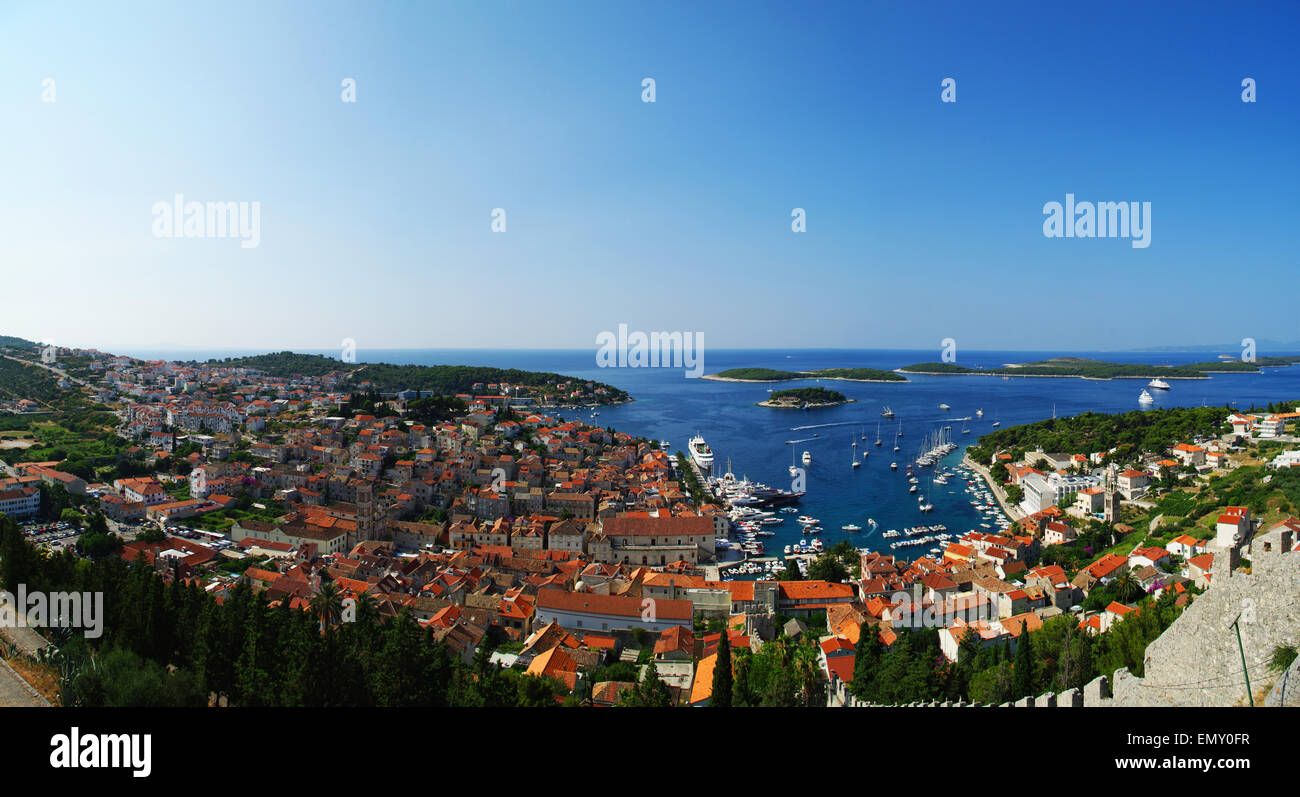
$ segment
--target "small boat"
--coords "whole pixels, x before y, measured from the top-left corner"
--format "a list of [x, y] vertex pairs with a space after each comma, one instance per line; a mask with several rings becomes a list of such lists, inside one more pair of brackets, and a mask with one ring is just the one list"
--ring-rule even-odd
[[890, 418], [891, 419], [895, 417], [895, 414], [890, 407], [886, 405], [882, 410], [881, 415], [886, 418]]
[[860, 526], [853, 524], [846, 524], [841, 527], [843, 531], [856, 532], [861, 530]]
[[946, 411], [951, 409], [950, 405], [949, 405], [945, 403], [940, 403], [939, 405], [939, 409]]
[[802, 463], [805, 465], [810, 465], [812, 461], [812, 456], [809, 451], [805, 450], [802, 455]]
[[980, 418], [982, 418], [984, 414], [982, 408], [978, 408], [976, 412], [976, 416]]
[[897, 471], [898, 467], [898, 466], [897, 462], [891, 462], [890, 466], [891, 470]]

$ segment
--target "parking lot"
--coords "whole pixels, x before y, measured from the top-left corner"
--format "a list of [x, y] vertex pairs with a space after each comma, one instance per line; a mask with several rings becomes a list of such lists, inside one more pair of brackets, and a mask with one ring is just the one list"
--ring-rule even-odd
[[[29, 521], [19, 525], [23, 534], [36, 546], [57, 549], [75, 546], [82, 532], [67, 522], [47, 522]], [[184, 526], [170, 524], [165, 527], [165, 533], [170, 537], [183, 538], [218, 551], [234, 548], [234, 543], [226, 538]], [[158, 528], [156, 523], [141, 520], [121, 522], [109, 520], [109, 531], [117, 534], [126, 541], [132, 541], [142, 532]]]
[[81, 532], [65, 521], [46, 523], [30, 521], [20, 525], [23, 534], [36, 545], [46, 545], [54, 547], [61, 547], [74, 545]]

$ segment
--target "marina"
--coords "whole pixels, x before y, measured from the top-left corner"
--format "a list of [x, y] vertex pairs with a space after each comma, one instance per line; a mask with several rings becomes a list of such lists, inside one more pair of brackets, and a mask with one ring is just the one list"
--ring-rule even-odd
[[[967, 531], [1008, 531], [1012, 525], [977, 472], [959, 463], [959, 446], [951, 440], [951, 425], [942, 425], [921, 436], [915, 456], [906, 465], [905, 493], [916, 496], [915, 512], [922, 516], [935, 512], [937, 499], [945, 520], [963, 519], [956, 525], [940, 522], [881, 528], [874, 517], [838, 523], [838, 536], [850, 540], [856, 549], [885, 552], [901, 558], [941, 555], [944, 547]], [[722, 477], [700, 468], [697, 457], [691, 460], [712, 496], [728, 511], [729, 535], [718, 540], [719, 572], [722, 579], [774, 580], [791, 562], [806, 574], [808, 558], [815, 558], [828, 547], [826, 526], [821, 519], [797, 507], [807, 495], [734, 475], [731, 458]], [[898, 479], [896, 461], [888, 471], [878, 468], [874, 472], [891, 483]], [[698, 433], [691, 443], [693, 450], [712, 450]], [[857, 440], [851, 440], [854, 466], [861, 465], [856, 456]], [[789, 468], [792, 475], [798, 470], [792, 462]]]

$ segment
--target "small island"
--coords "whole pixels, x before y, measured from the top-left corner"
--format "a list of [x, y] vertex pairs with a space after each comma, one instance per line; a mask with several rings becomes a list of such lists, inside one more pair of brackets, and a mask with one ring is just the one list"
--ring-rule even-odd
[[836, 406], [855, 401], [838, 392], [819, 387], [810, 387], [784, 390], [773, 392], [766, 401], [759, 402], [758, 406], [787, 409], [818, 408]]
[[905, 382], [909, 380], [897, 372], [870, 368], [832, 368], [808, 371], [787, 371], [765, 368], [750, 367], [725, 370], [716, 374], [706, 375], [701, 378], [717, 381], [750, 382], [773, 382], [820, 379], [863, 382]]

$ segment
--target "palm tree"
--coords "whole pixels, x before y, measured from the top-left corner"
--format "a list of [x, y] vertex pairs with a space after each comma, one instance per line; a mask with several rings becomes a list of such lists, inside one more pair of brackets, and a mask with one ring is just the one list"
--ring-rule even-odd
[[1114, 582], [1115, 590], [1117, 596], [1122, 602], [1127, 602], [1139, 596], [1143, 593], [1143, 587], [1131, 571], [1127, 569], [1117, 577]]
[[320, 618], [322, 634], [327, 626], [331, 627], [341, 622], [342, 614], [342, 600], [337, 587], [332, 581], [325, 581], [321, 586], [319, 592], [312, 597], [310, 604], [311, 612]]

